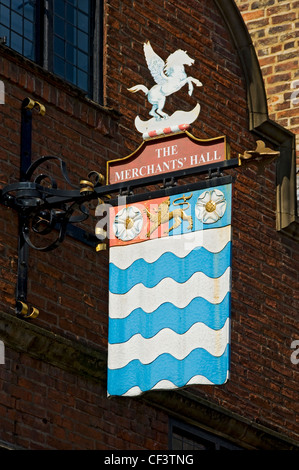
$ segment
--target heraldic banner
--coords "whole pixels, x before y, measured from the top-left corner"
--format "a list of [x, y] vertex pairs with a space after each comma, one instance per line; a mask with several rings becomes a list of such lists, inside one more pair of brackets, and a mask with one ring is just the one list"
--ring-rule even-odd
[[110, 208], [109, 238], [110, 242], [109, 275], [108, 390], [108, 395], [136, 396], [148, 390], [168, 390], [195, 384], [221, 385], [229, 379], [230, 314], [231, 269], [231, 183], [194, 191]]

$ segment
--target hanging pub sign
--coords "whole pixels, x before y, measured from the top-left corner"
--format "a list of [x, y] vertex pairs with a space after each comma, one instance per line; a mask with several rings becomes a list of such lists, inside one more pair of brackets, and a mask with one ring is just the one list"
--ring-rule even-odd
[[[149, 390], [169, 390], [196, 384], [220, 385], [227, 382], [229, 375], [231, 271], [231, 231], [232, 177], [215, 177], [210, 180], [199, 181], [190, 185], [164, 188], [150, 195], [121, 197], [109, 207], [108, 237], [109, 241], [109, 295], [107, 392], [109, 396], [137, 396]], [[132, 181], [149, 185], [160, 175], [168, 176], [178, 171], [178, 176], [193, 175], [202, 165], [208, 173], [209, 169], [226, 167], [230, 149], [224, 136], [207, 139], [197, 139], [187, 130], [199, 115], [200, 107], [198, 103], [190, 112], [177, 111], [169, 117], [163, 109], [167, 97], [187, 84], [190, 97], [194, 86], [202, 86], [200, 81], [186, 74], [183, 66], [195, 63], [184, 51], [179, 50], [170, 55], [165, 62], [155, 53], [149, 43], [144, 43], [145, 60], [156, 84], [149, 89], [143, 85], [135, 85], [128, 91], [145, 93], [151, 106], [150, 119], [143, 122], [138, 115], [135, 120], [136, 130], [142, 134], [143, 142], [130, 156], [107, 162], [107, 185], [121, 184], [121, 188], [129, 188]]]
[[229, 372], [230, 302], [231, 280], [231, 183], [181, 194], [114, 207], [110, 211], [109, 318], [108, 355], [108, 395], [118, 395], [135, 396], [150, 390], [167, 390], [194, 384], [207, 384], [218, 385], [226, 382]]

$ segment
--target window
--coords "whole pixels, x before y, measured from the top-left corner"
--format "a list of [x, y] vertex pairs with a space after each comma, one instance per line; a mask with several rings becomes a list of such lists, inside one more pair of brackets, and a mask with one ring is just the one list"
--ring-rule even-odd
[[242, 448], [233, 444], [229, 441], [207, 432], [189, 425], [175, 421], [171, 421], [170, 424], [169, 446], [171, 450], [190, 450], [194, 451], [203, 450], [242, 450]]
[[35, 36], [36, 32], [36, 11], [35, 2], [31, 1], [13, 0], [0, 0], [0, 36], [6, 38], [6, 44], [10, 47], [31, 60], [36, 60], [35, 46], [36, 44]]
[[5, 37], [5, 42], [7, 46], [15, 50], [27, 58], [34, 61], [48, 70], [70, 83], [85, 91], [88, 96], [96, 101], [101, 101], [101, 90], [102, 86], [101, 73], [102, 62], [101, 57], [101, 36], [102, 0], [45, 0], [41, 1], [31, 0], [0, 0], [0, 37]]
[[91, 33], [92, 28], [91, 21], [92, 17], [91, 12], [91, 0], [70, 0], [68, 1], [54, 0], [52, 16], [53, 20], [53, 65], [52, 63], [53, 72], [68, 81], [87, 91], [90, 89], [92, 72]]

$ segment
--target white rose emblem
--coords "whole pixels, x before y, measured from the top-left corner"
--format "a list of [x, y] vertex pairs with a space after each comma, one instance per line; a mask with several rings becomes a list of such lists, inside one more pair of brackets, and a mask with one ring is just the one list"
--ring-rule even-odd
[[129, 241], [133, 239], [138, 236], [142, 229], [143, 223], [143, 218], [140, 210], [134, 206], [130, 206], [122, 209], [119, 211], [114, 220], [113, 227], [114, 232], [116, 237], [123, 241]]
[[219, 189], [215, 189], [205, 191], [198, 197], [195, 208], [196, 217], [202, 222], [206, 224], [211, 224], [216, 222], [223, 217], [227, 205], [226, 200], [224, 195]]

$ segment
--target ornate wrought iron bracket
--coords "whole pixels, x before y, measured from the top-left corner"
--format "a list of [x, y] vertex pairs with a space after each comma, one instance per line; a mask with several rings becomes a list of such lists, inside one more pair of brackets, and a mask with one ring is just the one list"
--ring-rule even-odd
[[[98, 197], [94, 194], [94, 187], [104, 182], [104, 177], [98, 173], [92, 171], [88, 176], [89, 180], [80, 180], [80, 187], [76, 188], [69, 179], [64, 161], [56, 156], [43, 156], [33, 163], [31, 154], [32, 140], [32, 113], [36, 109], [39, 114], [45, 115], [45, 107], [27, 97], [22, 103], [21, 116], [21, 132], [20, 169], [19, 182], [10, 184], [2, 189], [0, 193], [0, 202], [18, 212], [18, 267], [16, 291], [16, 313], [25, 318], [35, 318], [39, 312], [35, 307], [30, 309], [27, 303], [27, 288], [29, 249], [31, 248], [41, 251], [49, 251], [55, 249], [64, 240], [66, 233], [96, 247], [96, 236], [88, 234], [77, 227], [70, 228], [71, 224], [81, 222], [88, 218], [89, 212], [84, 203], [89, 200]], [[66, 184], [74, 189], [71, 190], [60, 190], [55, 179], [43, 172], [34, 177], [44, 163], [55, 162], [60, 168], [61, 175]], [[48, 241], [42, 245], [37, 244], [35, 240], [36, 236]]]

